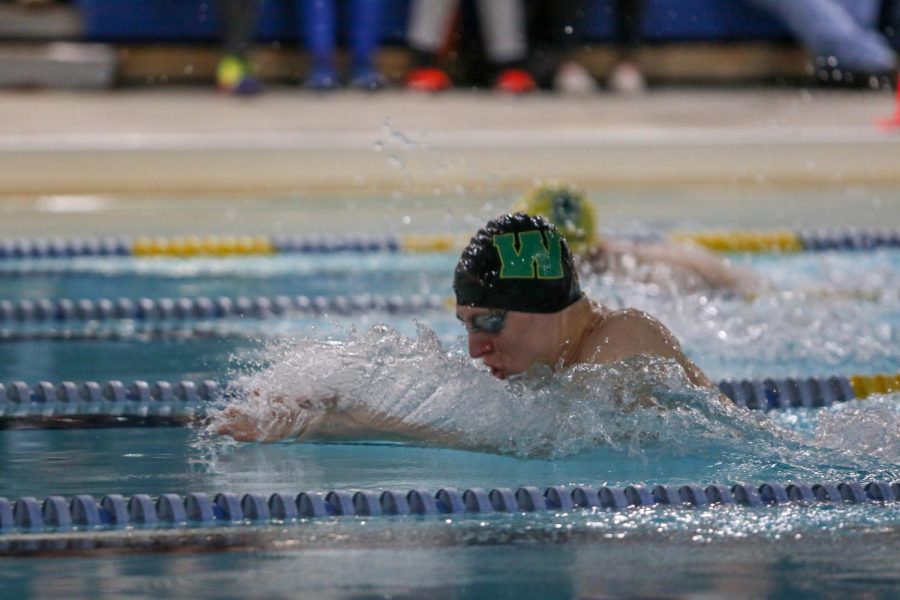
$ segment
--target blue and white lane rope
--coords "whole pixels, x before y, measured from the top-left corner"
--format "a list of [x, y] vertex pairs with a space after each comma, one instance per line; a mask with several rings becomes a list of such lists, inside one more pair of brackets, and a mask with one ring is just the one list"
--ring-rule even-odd
[[[0, 327], [30, 324], [59, 324], [93, 322], [135, 321], [140, 322], [176, 322], [222, 320], [232, 318], [245, 318], [264, 319], [297, 315], [352, 315], [372, 313], [403, 314], [418, 314], [446, 309], [452, 302], [452, 298], [444, 298], [436, 294], [415, 294], [410, 296], [369, 294], [327, 296], [287, 295], [247, 297], [208, 296], [168, 298], [102, 298], [94, 299], [78, 298], [0, 300]], [[823, 297], [849, 298], [859, 300], [880, 298], [876, 292], [822, 292]]]
[[435, 491], [417, 489], [406, 491], [306, 491], [295, 495], [276, 493], [270, 495], [222, 493], [211, 496], [200, 491], [183, 496], [167, 492], [156, 497], [145, 494], [136, 494], [127, 498], [119, 494], [109, 494], [98, 500], [85, 493], [68, 498], [54, 494], [41, 500], [31, 496], [21, 497], [13, 501], [0, 497], [0, 550], [4, 536], [12, 534], [72, 531], [92, 531], [130, 527], [175, 528], [191, 525], [266, 525], [337, 516], [428, 515], [505, 512], [571, 511], [581, 509], [625, 510], [634, 507], [670, 506], [703, 507], [714, 505], [760, 506], [825, 502], [834, 504], [900, 501], [900, 482], [873, 481], [866, 483], [852, 482], [808, 484], [767, 482], [760, 485], [658, 485], [547, 487], [526, 486], [514, 489], [502, 487], [490, 489], [474, 488], [462, 490], [446, 486]]
[[[432, 235], [378, 236], [357, 235], [194, 236], [171, 238], [151, 238], [144, 236], [134, 239], [126, 237], [112, 237], [85, 239], [0, 239], [0, 260], [119, 256], [152, 257], [233, 256], [310, 253], [436, 252], [456, 251], [468, 237], [440, 234]], [[676, 239], [688, 239], [717, 251], [784, 252], [837, 250], [856, 251], [883, 248], [900, 248], [900, 230], [874, 230], [840, 229], [808, 231], [731, 231], [675, 234]]]
[[0, 328], [0, 343], [43, 342], [118, 342], [138, 340], [142, 342], [151, 341], [184, 341], [188, 340], [227, 339], [245, 340], [252, 336], [264, 338], [264, 334], [257, 332], [252, 334], [222, 326], [194, 326], [180, 325], [174, 326], [152, 325], [143, 325], [138, 327], [117, 329], [113, 328], [94, 328], [90, 329], [60, 328], [29, 330], [12, 330]]
[[445, 308], [444, 299], [437, 295], [388, 296], [367, 294], [330, 296], [282, 295], [271, 297], [198, 297], [164, 298], [158, 299], [144, 298], [134, 299], [124, 298], [76, 299], [0, 300], [0, 324], [47, 323], [126, 320], [141, 321], [163, 321], [212, 320], [241, 317], [262, 319], [290, 315], [326, 314], [345, 315], [378, 312], [394, 314], [415, 314]]
[[[39, 427], [114, 426], [133, 425], [182, 425], [205, 416], [208, 405], [224, 397], [223, 387], [214, 381], [158, 381], [152, 383], [140, 380], [126, 384], [116, 379], [101, 383], [89, 381], [80, 383], [66, 381], [57, 383], [42, 381], [32, 386], [20, 381], [6, 385], [0, 384], [0, 426]], [[792, 408], [815, 408], [858, 399], [874, 394], [900, 392], [900, 374], [879, 374], [827, 377], [746, 379], [738, 381], [727, 379], [719, 382], [718, 388], [739, 406], [750, 409], [761, 410]]]
[[57, 428], [186, 425], [205, 415], [207, 407], [222, 396], [217, 382], [209, 380], [199, 382], [187, 381], [172, 382], [158, 381], [152, 384], [142, 381], [135, 381], [127, 385], [115, 379], [104, 383], [89, 381], [78, 384], [69, 381], [58, 383], [40, 382], [32, 387], [23, 382], [14, 382], [8, 386], [0, 385], [0, 427]]

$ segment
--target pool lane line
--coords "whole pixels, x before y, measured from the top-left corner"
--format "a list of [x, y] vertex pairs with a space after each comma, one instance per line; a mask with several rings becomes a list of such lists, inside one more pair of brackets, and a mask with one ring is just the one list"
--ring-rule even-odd
[[70, 416], [54, 414], [50, 415], [19, 415], [7, 416], [0, 412], [0, 430], [20, 430], [39, 429], [44, 430], [138, 428], [151, 428], [174, 427], [201, 426], [205, 421], [201, 416], [190, 414], [183, 414], [176, 410], [171, 414], [74, 414]]
[[[705, 485], [553, 486], [542, 488], [536, 486], [458, 489], [444, 486], [436, 491], [423, 489], [378, 491], [356, 490], [305, 491], [297, 494], [275, 493], [268, 495], [194, 492], [182, 496], [174, 493], [132, 495], [109, 494], [98, 500], [87, 494], [76, 494], [69, 498], [53, 494], [41, 500], [29, 495], [11, 501], [0, 496], [0, 555], [29, 555], [53, 550], [82, 549], [93, 546], [122, 549], [154, 542], [146, 536], [172, 537], [173, 530], [200, 541], [213, 528], [226, 537], [211, 535], [207, 546], [211, 550], [227, 542], [227, 534], [249, 527], [282, 527], [317, 519], [398, 517], [609, 510], [618, 511], [660, 506], [689, 509], [716, 506], [734, 506], [752, 508], [786, 505], [900, 503], [900, 482], [872, 481], [866, 483], [849, 481], [808, 484], [767, 482], [761, 484]], [[114, 536], [123, 529], [132, 535]], [[111, 537], [113, 544], [101, 543]]]
[[120, 329], [104, 328], [84, 329], [80, 330], [67, 328], [47, 330], [16, 330], [0, 329], [0, 343], [51, 342], [84, 342], [88, 343], [133, 342], [161, 342], [233, 339], [237, 340], [260, 339], [274, 337], [259, 332], [253, 333], [231, 330], [218, 326], [184, 326], [166, 327], [157, 325]]
[[716, 384], [720, 391], [739, 406], [751, 409], [762, 410], [793, 408], [816, 408], [857, 399], [862, 399], [875, 394], [887, 394], [900, 392], [900, 372], [892, 374], [855, 374], [848, 377], [836, 375], [827, 377], [785, 378], [723, 379]]
[[[77, 298], [0, 300], [0, 341], [52, 338], [68, 339], [81, 330], [58, 326], [69, 324], [91, 324], [95, 330], [100, 325], [131, 331], [133, 325], [143, 328], [169, 323], [200, 329], [198, 323], [239, 318], [261, 320], [295, 316], [340, 316], [377, 313], [414, 315], [437, 311], [453, 310], [455, 299], [434, 294], [414, 294], [410, 296], [367, 294], [328, 296], [286, 295], [247, 297], [209, 296], [167, 298]], [[863, 301], [876, 302], [891, 300], [894, 293], [862, 290], [806, 290], [774, 293], [783, 298]], [[749, 302], [765, 298], [766, 294], [734, 296]], [[33, 324], [39, 326], [36, 332], [20, 326]], [[721, 297], [731, 299], [727, 293]]]
[[[207, 257], [261, 256], [279, 254], [377, 253], [384, 252], [447, 252], [460, 250], [467, 243], [468, 236], [456, 234], [412, 234], [399, 236], [343, 235], [190, 235], [170, 237], [139, 236], [133, 239], [125, 237], [81, 238], [69, 239], [51, 238], [0, 239], [0, 260], [122, 256], [187, 258]], [[720, 252], [751, 252], [784, 253], [833, 250], [858, 251], [886, 248], [900, 248], [900, 230], [867, 230], [846, 228], [829, 230], [740, 230], [693, 232], [675, 232], [669, 237], [674, 240], [690, 241]]]
[[207, 296], [151, 299], [145, 298], [54, 299], [42, 298], [34, 300], [26, 299], [16, 301], [0, 300], [0, 325], [38, 322], [45, 323], [127, 320], [143, 322], [204, 320], [218, 320], [236, 317], [263, 319], [293, 315], [325, 314], [342, 315], [378, 312], [393, 314], [416, 314], [446, 308], [445, 298], [437, 295], [388, 296], [375, 294], [356, 294], [331, 296], [281, 295], [269, 297], [220, 296], [213, 298]]
[[[140, 379], [127, 384], [116, 379], [101, 383], [89, 381], [79, 383], [68, 381], [57, 383], [43, 381], [31, 386], [21, 380], [7, 385], [0, 383], [0, 429], [47, 428], [72, 428], [182, 426], [198, 424], [205, 418], [209, 407], [222, 405], [232, 393], [230, 382], [222, 385], [212, 380], [196, 382], [188, 380], [147, 382]], [[794, 408], [818, 408], [865, 398], [872, 395], [900, 392], [900, 373], [885, 374], [798, 378], [724, 379], [717, 384], [720, 391], [741, 407], [753, 410], [772, 410]]]

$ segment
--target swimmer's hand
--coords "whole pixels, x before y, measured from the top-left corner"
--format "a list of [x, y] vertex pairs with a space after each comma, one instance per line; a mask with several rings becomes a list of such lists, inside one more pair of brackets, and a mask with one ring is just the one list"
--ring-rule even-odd
[[214, 416], [212, 426], [219, 435], [229, 436], [239, 442], [273, 442], [285, 439], [302, 437], [310, 428], [311, 424], [319, 420], [335, 406], [337, 399], [332, 397], [316, 401], [302, 397], [289, 398], [279, 395], [264, 397], [259, 390], [253, 390], [247, 402], [229, 406]]

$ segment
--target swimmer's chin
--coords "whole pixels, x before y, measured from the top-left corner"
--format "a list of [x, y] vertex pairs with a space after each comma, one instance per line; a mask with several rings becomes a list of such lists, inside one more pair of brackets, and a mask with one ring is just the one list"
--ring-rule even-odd
[[505, 371], [504, 369], [495, 367], [489, 367], [491, 375], [501, 380], [505, 380], [510, 377], [510, 374]]

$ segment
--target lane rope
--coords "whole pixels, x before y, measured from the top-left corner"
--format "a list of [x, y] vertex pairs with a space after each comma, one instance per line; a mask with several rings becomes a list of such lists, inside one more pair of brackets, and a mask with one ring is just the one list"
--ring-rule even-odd
[[162, 326], [158, 325], [116, 329], [112, 328], [75, 329], [71, 328], [27, 330], [18, 330], [0, 329], [0, 343], [59, 342], [100, 342], [159, 342], [232, 339], [239, 340], [271, 338], [278, 336], [259, 332], [249, 332], [218, 325], [188, 326]]
[[[359, 294], [331, 296], [281, 295], [269, 297], [206, 297], [152, 298], [47, 299], [0, 300], [0, 344], [33, 341], [78, 341], [196, 339], [243, 337], [260, 332], [243, 332], [213, 323], [224, 323], [231, 319], [249, 319], [262, 320], [304, 316], [343, 316], [365, 314], [417, 315], [446, 310], [453, 305], [453, 299], [433, 294], [409, 296]], [[803, 299], [813, 297], [829, 300], [846, 300], [880, 302], [892, 299], [895, 294], [848, 290], [815, 294], [810, 290], [798, 292], [782, 292], [779, 297]], [[744, 300], [751, 302], [761, 298], [748, 296]]]
[[445, 307], [445, 299], [437, 295], [390, 296], [366, 294], [332, 296], [280, 295], [272, 297], [189, 297], [153, 299], [149, 298], [130, 299], [126, 298], [74, 299], [0, 300], [0, 325], [40, 322], [47, 323], [126, 320], [141, 321], [162, 321], [213, 320], [241, 317], [264, 319], [295, 314], [304, 315], [338, 314], [343, 315], [376, 312], [395, 314], [417, 314]]
[[[89, 257], [94, 256], [174, 257], [190, 258], [198, 256], [215, 257], [281, 254], [403, 252], [448, 252], [463, 248], [469, 236], [444, 234], [381, 236], [357, 235], [267, 235], [148, 237], [115, 237], [66, 239], [60, 238], [0, 239], [0, 260]], [[787, 252], [835, 250], [860, 251], [882, 248], [900, 248], [900, 230], [822, 229], [801, 231], [783, 230], [768, 231], [744, 230], [700, 232], [676, 232], [670, 235], [672, 240], [690, 241], [720, 252]]]
[[[187, 380], [150, 382], [139, 380], [126, 384], [117, 379], [101, 383], [90, 381], [79, 383], [69, 381], [57, 382], [42, 381], [33, 385], [20, 381], [0, 385], [0, 427], [32, 427], [36, 428], [122, 426], [183, 425], [204, 416], [209, 405], [224, 398], [231, 384], [208, 380], [196, 382]], [[885, 374], [797, 378], [725, 379], [718, 383], [719, 390], [739, 406], [753, 410], [826, 407], [836, 403], [863, 399], [874, 394], [888, 394], [900, 392], [900, 373]]]
[[765, 482], [759, 485], [631, 485], [623, 487], [607, 486], [551, 486], [542, 489], [536, 486], [458, 489], [449, 486], [433, 490], [383, 491], [357, 490], [305, 491], [297, 494], [275, 493], [268, 495], [194, 492], [184, 495], [164, 493], [157, 496], [109, 494], [98, 500], [88, 494], [77, 494], [69, 498], [54, 494], [41, 499], [30, 496], [10, 500], [0, 497], [0, 554], [20, 550], [16, 543], [44, 533], [82, 532], [86, 533], [122, 529], [166, 529], [216, 526], [281, 525], [322, 518], [504, 513], [588, 510], [626, 510], [636, 507], [659, 506], [701, 508], [717, 505], [755, 508], [776, 505], [829, 503], [833, 505], [900, 502], [900, 482], [871, 481], [866, 483], [850, 482], [809, 484]]

